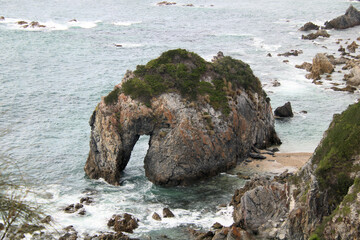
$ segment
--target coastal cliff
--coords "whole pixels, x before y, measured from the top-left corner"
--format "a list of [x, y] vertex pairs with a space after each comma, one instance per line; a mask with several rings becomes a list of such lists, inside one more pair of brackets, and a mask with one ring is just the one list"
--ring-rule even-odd
[[360, 239], [360, 233], [359, 228], [360, 196], [359, 178], [360, 162], [360, 102], [351, 106], [341, 114], [335, 115], [329, 129], [325, 132], [324, 137], [311, 158], [295, 175], [285, 173], [271, 180], [264, 178], [255, 178], [248, 182], [243, 189], [238, 189], [232, 199], [234, 223], [233, 227], [238, 228], [253, 237], [240, 239], [338, 239]]
[[140, 135], [150, 135], [149, 147], [144, 162], [146, 177], [155, 184], [169, 186], [190, 184], [196, 180], [210, 177], [227, 170], [246, 158], [252, 146], [262, 148], [281, 143], [274, 129], [274, 120], [269, 100], [262, 88], [259, 79], [254, 76], [249, 66], [241, 61], [225, 57], [220, 52], [211, 64], [194, 53], [181, 49], [166, 51], [160, 57], [149, 62], [145, 65], [139, 65], [134, 72], [128, 71], [120, 84], [107, 96], [102, 98], [92, 115], [90, 121], [91, 130], [90, 151], [85, 167], [86, 174], [93, 179], [104, 178], [108, 183], [117, 185], [124, 169], [128, 163], [132, 150]]

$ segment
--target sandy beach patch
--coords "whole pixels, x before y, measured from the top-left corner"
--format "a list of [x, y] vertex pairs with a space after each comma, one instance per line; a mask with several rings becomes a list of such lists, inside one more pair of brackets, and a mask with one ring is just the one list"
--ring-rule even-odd
[[263, 174], [276, 175], [281, 173], [287, 170], [290, 172], [295, 172], [305, 164], [309, 160], [313, 153], [302, 152], [297, 153], [274, 153], [274, 155], [262, 154], [267, 159], [259, 160], [250, 158], [246, 161], [240, 164], [230, 172], [234, 174], [240, 173], [245, 176], [250, 176], [254, 174]]

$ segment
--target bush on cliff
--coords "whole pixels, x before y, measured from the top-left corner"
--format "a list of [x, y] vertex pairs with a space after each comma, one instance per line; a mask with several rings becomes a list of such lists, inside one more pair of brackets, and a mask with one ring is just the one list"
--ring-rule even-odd
[[340, 115], [335, 115], [333, 120], [327, 132], [326, 131], [327, 136], [323, 140], [322, 144], [316, 149], [313, 163], [318, 164], [316, 171], [316, 175], [320, 185], [321, 190], [328, 192], [330, 199], [330, 206], [336, 207], [347, 193], [350, 186], [354, 183], [354, 179], [349, 175], [359, 170], [360, 170], [358, 165], [354, 165], [354, 156], [360, 154], [360, 103], [359, 103], [348, 106], [350, 107]]
[[[221, 110], [225, 115], [230, 112], [227, 96], [238, 89], [249, 90], [256, 93], [263, 94], [260, 81], [254, 76], [252, 71], [248, 65], [239, 60], [232, 59], [231, 57], [224, 57], [218, 60], [214, 63], [207, 62], [202, 58], [196, 54], [183, 49], [175, 49], [163, 53], [160, 57], [150, 61], [145, 65], [138, 65], [134, 73], [135, 77], [123, 82], [121, 91], [125, 94], [130, 96], [143, 102], [149, 106], [151, 98], [167, 92], [178, 92], [184, 97], [191, 101], [198, 100], [199, 95], [208, 96], [210, 104], [217, 110]], [[113, 104], [119, 93], [116, 89], [105, 98], [105, 104]], [[202, 81], [202, 78], [205, 74], [211, 77], [211, 81]]]

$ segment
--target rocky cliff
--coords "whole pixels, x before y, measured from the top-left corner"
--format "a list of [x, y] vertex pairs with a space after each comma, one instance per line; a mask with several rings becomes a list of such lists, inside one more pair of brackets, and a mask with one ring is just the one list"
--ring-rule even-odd
[[149, 149], [144, 161], [145, 172], [148, 179], [156, 184], [169, 186], [183, 184], [189, 184], [196, 180], [206, 178], [227, 170], [235, 166], [237, 162], [242, 161], [247, 155], [252, 146], [263, 148], [280, 142], [274, 130], [274, 121], [269, 100], [261, 87], [260, 81], [254, 76], [249, 66], [241, 61], [219, 54], [212, 63], [206, 61], [194, 53], [179, 49], [175, 49], [164, 53], [158, 58], [151, 61], [145, 65], [139, 65], [134, 72], [128, 71], [121, 83], [107, 96], [102, 99], [91, 116], [90, 123], [91, 128], [90, 151], [85, 167], [86, 174], [91, 178], [104, 178], [107, 182], [116, 185], [121, 177], [121, 173], [128, 163], [132, 150], [140, 135], [150, 135]]
[[234, 226], [250, 234], [257, 239], [360, 239], [359, 217], [360, 209], [360, 109], [360, 102], [351, 106], [340, 115], [335, 115], [331, 124], [309, 162], [297, 173], [293, 176], [285, 174], [272, 180], [261, 178], [252, 179], [243, 189], [236, 191], [232, 201], [234, 208]]

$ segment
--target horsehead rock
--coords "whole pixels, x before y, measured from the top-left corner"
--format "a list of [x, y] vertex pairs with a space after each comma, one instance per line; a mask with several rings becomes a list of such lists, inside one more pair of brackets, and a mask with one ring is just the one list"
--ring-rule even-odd
[[222, 57], [215, 60], [211, 63], [206, 61], [196, 54], [182, 49], [166, 51], [158, 58], [150, 61], [145, 65], [139, 65], [134, 72], [128, 71], [120, 84], [115, 86], [114, 90], [101, 100], [90, 118], [91, 134], [89, 155], [85, 167], [85, 171], [89, 177], [94, 179], [103, 178], [110, 184], [118, 185], [119, 179], [129, 160], [133, 147], [141, 135], [150, 135], [149, 147], [144, 162], [146, 177], [155, 184], [167, 186], [186, 185], [200, 179], [208, 178], [233, 167], [239, 162], [246, 158], [252, 146], [262, 148], [281, 143], [274, 129], [274, 119], [269, 101], [261, 86], [259, 79], [255, 77], [249, 66], [241, 61], [228, 57]]

